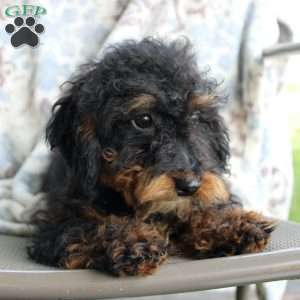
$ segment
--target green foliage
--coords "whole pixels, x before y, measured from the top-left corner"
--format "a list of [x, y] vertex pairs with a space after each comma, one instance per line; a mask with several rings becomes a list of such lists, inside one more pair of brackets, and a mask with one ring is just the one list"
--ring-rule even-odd
[[290, 220], [298, 222], [300, 222], [300, 128], [294, 130], [293, 137], [293, 156], [294, 178], [294, 184], [293, 201], [291, 210], [290, 215]]

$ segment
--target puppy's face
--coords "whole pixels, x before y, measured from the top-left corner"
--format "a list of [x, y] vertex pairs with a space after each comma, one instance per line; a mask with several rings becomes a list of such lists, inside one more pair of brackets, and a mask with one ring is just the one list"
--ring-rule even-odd
[[214, 94], [215, 82], [201, 78], [187, 44], [173, 43], [168, 45], [152, 40], [144, 40], [139, 43], [132, 42], [124, 43], [106, 54], [102, 61], [92, 66], [88, 71], [76, 78], [65, 97], [59, 100], [51, 121], [48, 126], [47, 135], [51, 145], [59, 148], [75, 175], [82, 178], [82, 189], [87, 194], [103, 185], [123, 194], [126, 205], [135, 207], [150, 201], [172, 201], [180, 197], [189, 197], [196, 193], [211, 172], [221, 172], [225, 171], [228, 154], [228, 140], [226, 130], [218, 113], [219, 97]]

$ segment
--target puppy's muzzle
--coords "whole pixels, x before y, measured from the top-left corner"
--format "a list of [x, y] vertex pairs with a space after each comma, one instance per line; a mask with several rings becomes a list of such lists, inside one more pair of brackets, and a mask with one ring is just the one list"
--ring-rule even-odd
[[193, 194], [197, 191], [200, 186], [200, 180], [199, 180], [196, 178], [174, 178], [176, 191], [179, 196], [189, 196]]

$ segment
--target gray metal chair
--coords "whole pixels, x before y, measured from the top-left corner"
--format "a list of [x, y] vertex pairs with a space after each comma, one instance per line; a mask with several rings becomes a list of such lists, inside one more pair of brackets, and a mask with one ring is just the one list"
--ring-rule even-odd
[[[268, 247], [263, 253], [202, 260], [192, 260], [175, 258], [171, 259], [154, 275], [142, 278], [131, 277], [117, 278], [96, 271], [86, 270], [77, 270], [73, 271], [57, 269], [37, 264], [27, 258], [25, 248], [29, 239], [2, 235], [0, 239], [0, 299], [86, 299], [100, 299], [130, 297], [146, 296], [205, 290], [233, 286], [242, 286], [252, 283], [256, 283], [286, 279], [293, 279], [300, 278], [300, 224], [281, 222], [273, 234]], [[244, 290], [239, 288], [237, 294], [238, 299], [242, 299]]]

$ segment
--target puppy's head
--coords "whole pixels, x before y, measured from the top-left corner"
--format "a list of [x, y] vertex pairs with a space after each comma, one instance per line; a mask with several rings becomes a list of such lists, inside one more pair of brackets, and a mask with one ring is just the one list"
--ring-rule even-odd
[[204, 78], [204, 74], [199, 73], [188, 43], [179, 41], [167, 44], [153, 39], [145, 39], [140, 42], [128, 41], [112, 48], [106, 53], [101, 61], [84, 67], [80, 75], [70, 82], [64, 96], [55, 104], [52, 117], [47, 128], [47, 138], [51, 146], [59, 149], [70, 168], [73, 175], [80, 179], [81, 190], [87, 197], [101, 187], [106, 186], [122, 194], [127, 205], [134, 207], [149, 201], [169, 201], [181, 197], [191, 196], [200, 189], [204, 179], [207, 180], [208, 174], [225, 172], [229, 153], [227, 131], [218, 112], [220, 97], [215, 94], [216, 82]]

